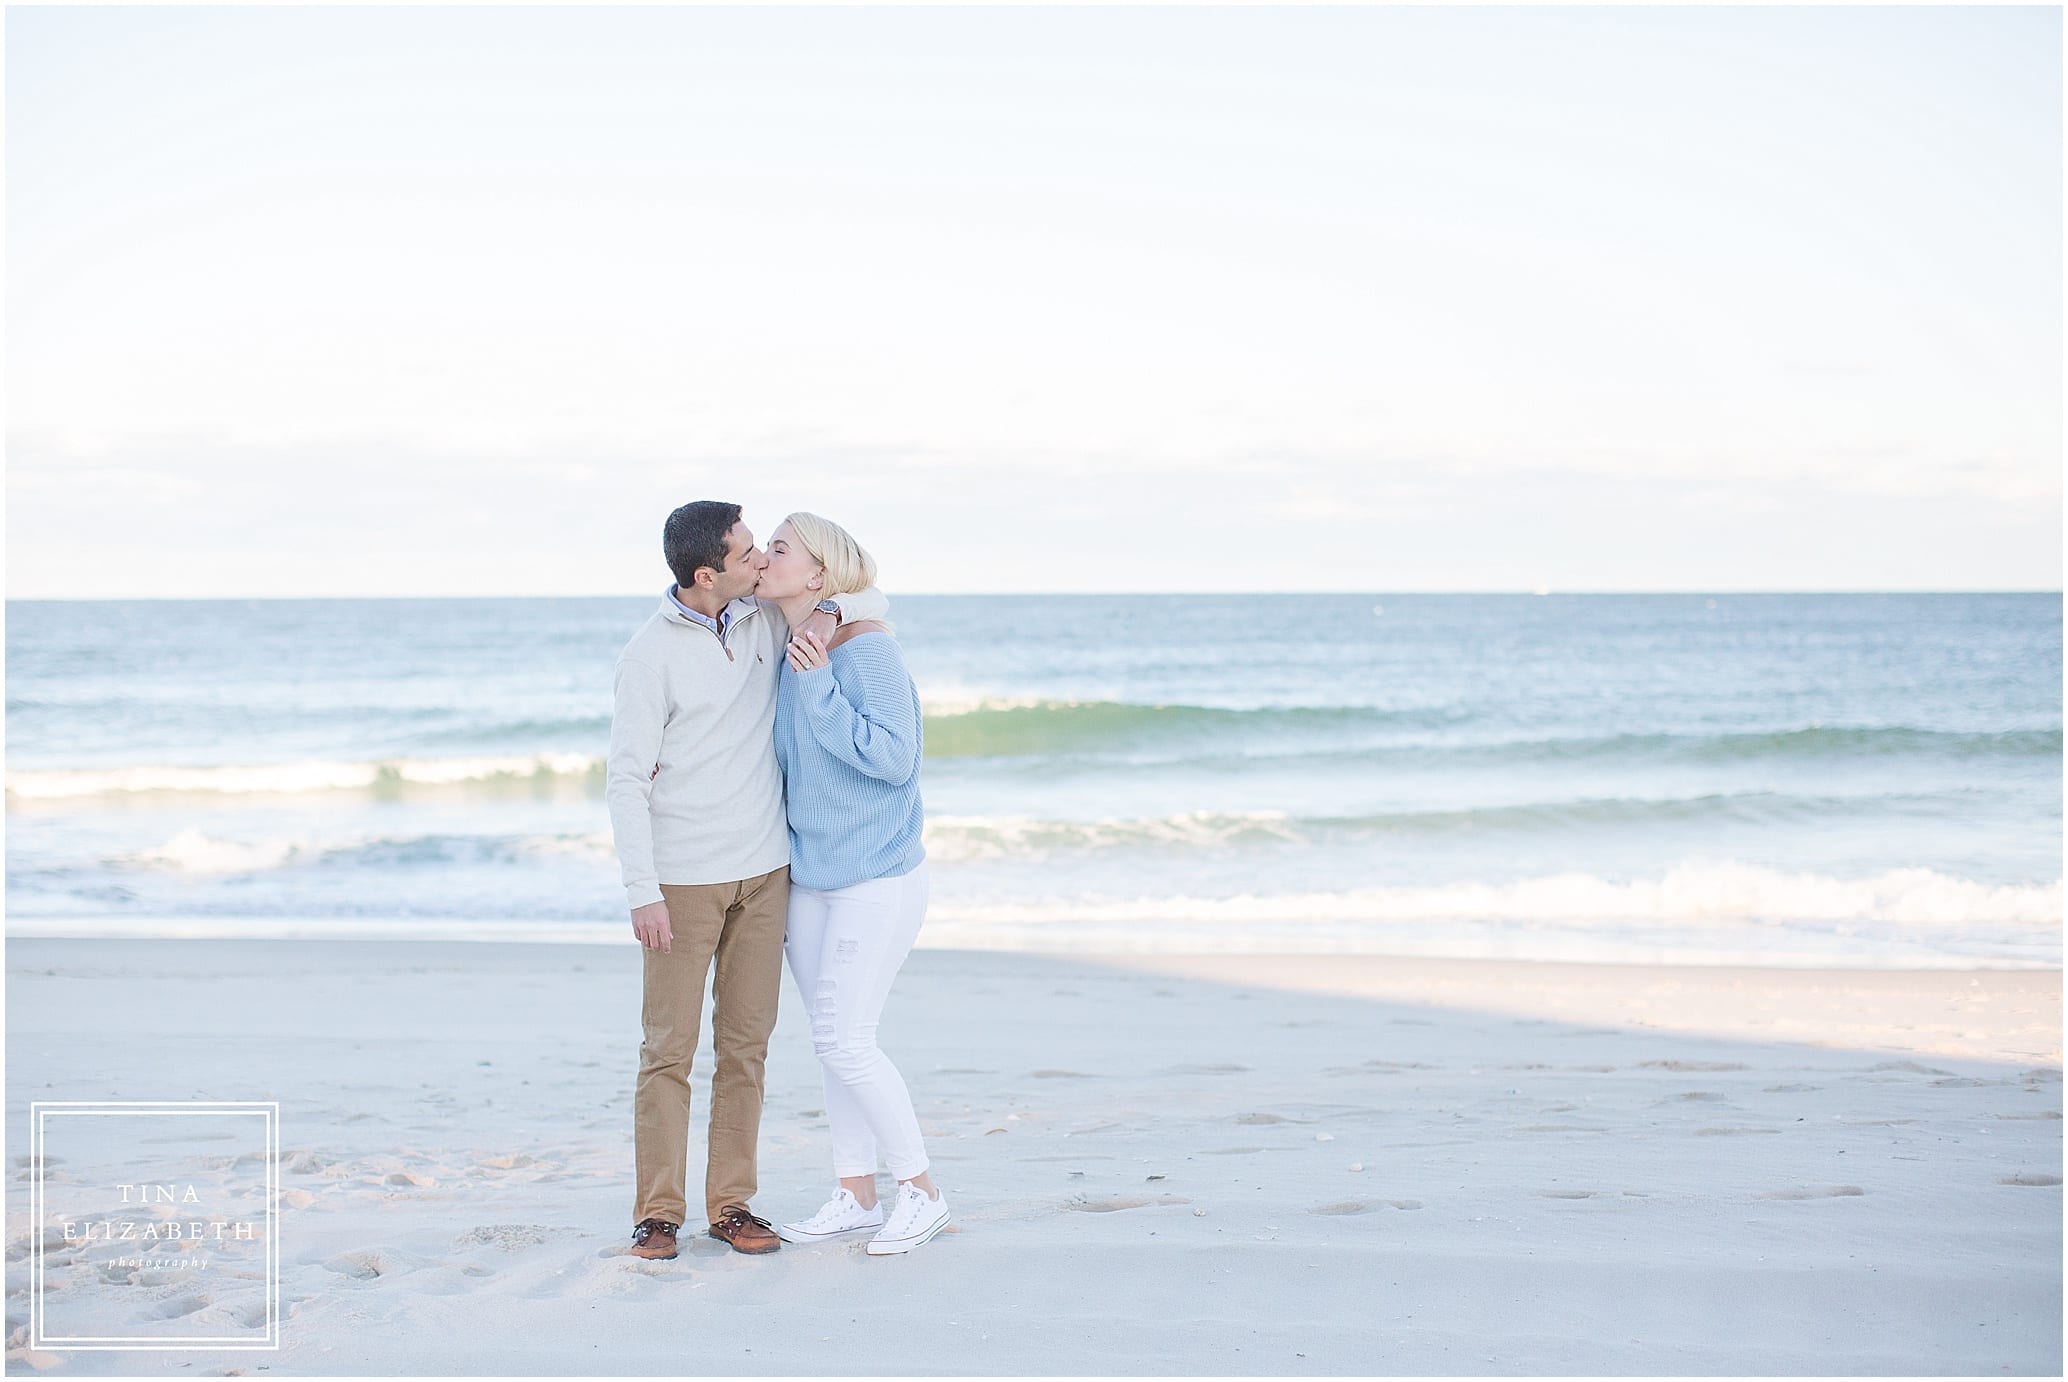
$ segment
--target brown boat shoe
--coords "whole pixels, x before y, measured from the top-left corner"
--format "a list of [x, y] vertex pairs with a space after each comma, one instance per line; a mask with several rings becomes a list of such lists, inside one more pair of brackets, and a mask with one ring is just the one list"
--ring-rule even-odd
[[639, 1223], [633, 1233], [634, 1246], [628, 1250], [631, 1255], [649, 1259], [673, 1259], [678, 1255], [677, 1232], [680, 1225], [650, 1216]]
[[753, 1215], [744, 1208], [733, 1206], [723, 1211], [719, 1220], [709, 1225], [709, 1236], [726, 1241], [736, 1251], [749, 1254], [762, 1254], [776, 1252], [782, 1244], [769, 1221]]

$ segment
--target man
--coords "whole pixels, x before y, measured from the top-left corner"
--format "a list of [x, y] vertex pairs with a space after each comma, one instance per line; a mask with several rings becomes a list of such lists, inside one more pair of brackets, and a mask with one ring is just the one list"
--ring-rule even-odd
[[[673, 1259], [685, 1213], [690, 1082], [706, 975], [711, 969], [716, 1067], [712, 1082], [705, 1195], [710, 1234], [745, 1253], [774, 1252], [781, 1243], [767, 1221], [751, 1213], [767, 1044], [777, 1016], [788, 896], [788, 840], [783, 791], [772, 740], [777, 680], [791, 633], [779, 610], [751, 597], [766, 562], [735, 505], [703, 500], [676, 509], [665, 522], [663, 547], [676, 581], [617, 661], [606, 793], [634, 930], [644, 948], [643, 1037], [635, 1096], [635, 1256]], [[874, 588], [821, 605], [805, 628], [825, 638], [841, 621], [882, 617], [888, 602]]]

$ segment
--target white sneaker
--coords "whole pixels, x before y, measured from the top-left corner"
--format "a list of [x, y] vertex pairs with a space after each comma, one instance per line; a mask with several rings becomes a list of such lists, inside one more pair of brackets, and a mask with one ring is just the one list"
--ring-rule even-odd
[[882, 1204], [864, 1209], [849, 1190], [842, 1186], [810, 1219], [779, 1225], [776, 1231], [784, 1241], [795, 1243], [819, 1242], [855, 1233], [880, 1229], [885, 1221]]
[[926, 1242], [948, 1224], [950, 1217], [944, 1194], [930, 1197], [913, 1185], [902, 1185], [887, 1224], [867, 1245], [869, 1255], [889, 1255], [907, 1252]]

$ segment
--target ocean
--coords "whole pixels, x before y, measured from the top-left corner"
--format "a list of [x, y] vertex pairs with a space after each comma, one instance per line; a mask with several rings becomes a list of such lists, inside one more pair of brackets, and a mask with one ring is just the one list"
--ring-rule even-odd
[[[892, 597], [892, 614], [926, 706], [924, 783], [934, 894], [922, 945], [1043, 951], [1317, 952], [1699, 964], [2059, 967], [2062, 954], [2062, 608], [2059, 594], [1416, 595]], [[7, 603], [6, 899], [10, 934], [604, 938], [629, 935], [602, 793], [614, 657], [659, 598]]]

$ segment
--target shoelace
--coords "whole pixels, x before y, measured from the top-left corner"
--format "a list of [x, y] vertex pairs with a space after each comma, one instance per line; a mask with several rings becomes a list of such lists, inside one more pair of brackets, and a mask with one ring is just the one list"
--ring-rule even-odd
[[813, 1228], [822, 1228], [842, 1220], [855, 1213], [862, 1212], [858, 1202], [845, 1192], [825, 1204], [813, 1218], [809, 1226]]
[[897, 1230], [909, 1229], [918, 1216], [931, 1208], [937, 1202], [914, 1188], [907, 1187], [901, 1189], [898, 1203], [891, 1217], [891, 1228]]
[[635, 1245], [643, 1245], [656, 1231], [672, 1233], [678, 1229], [679, 1225], [655, 1218], [648, 1218], [635, 1227], [633, 1238]]
[[736, 1208], [727, 1210], [717, 1225], [735, 1231], [749, 1223], [765, 1228], [772, 1228], [770, 1221], [741, 1209]]

